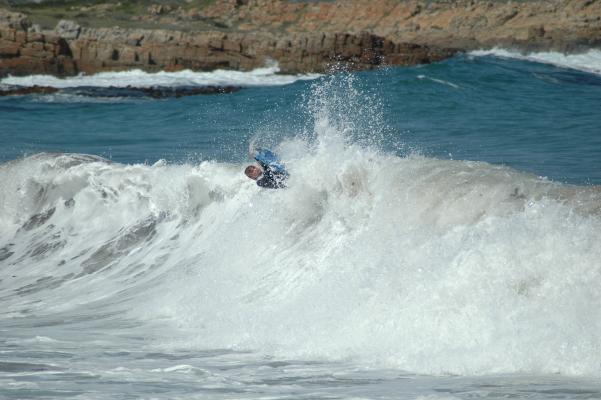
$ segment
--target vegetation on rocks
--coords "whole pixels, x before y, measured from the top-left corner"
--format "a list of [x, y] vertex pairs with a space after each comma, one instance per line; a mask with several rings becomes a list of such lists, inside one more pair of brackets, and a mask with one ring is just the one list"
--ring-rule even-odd
[[[31, 2], [11, 3], [10, 9], [27, 14], [32, 23], [38, 25], [43, 29], [52, 29], [61, 19], [76, 20], [81, 25], [87, 27], [110, 27], [117, 26], [131, 28], [157, 28], [187, 30], [202, 30], [220, 28], [220, 24], [202, 16], [199, 11], [214, 4], [215, 0], [193, 0], [187, 1], [169, 0], [160, 2], [148, 0], [124, 0], [108, 2], [104, 0], [50, 0], [37, 3]], [[10, 0], [0, 0], [6, 2]]]

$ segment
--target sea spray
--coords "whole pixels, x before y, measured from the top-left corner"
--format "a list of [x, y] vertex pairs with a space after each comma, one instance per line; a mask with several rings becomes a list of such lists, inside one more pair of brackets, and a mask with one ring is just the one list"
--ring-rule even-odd
[[[360, 91], [339, 76], [313, 89], [311, 108], [315, 123], [312, 135], [286, 140], [277, 147], [291, 173], [288, 190], [263, 191], [242, 175], [243, 165], [207, 162], [196, 165], [174, 165], [162, 162], [151, 165], [125, 165], [83, 155], [41, 154], [0, 166], [2, 194], [0, 295], [6, 308], [4, 317], [34, 318], [40, 326], [52, 326], [74, 318], [94, 320], [100, 326], [138, 326], [139, 331], [163, 330], [152, 339], [163, 349], [236, 349], [284, 359], [345, 360], [427, 374], [552, 373], [599, 375], [601, 300], [597, 289], [601, 283], [599, 195], [597, 188], [564, 185], [507, 168], [480, 162], [442, 160], [415, 155], [398, 157], [360, 139], [377, 137], [382, 128], [354, 117], [368, 112], [358, 107]], [[335, 97], [327, 85], [341, 78], [344, 84], [334, 84]], [[377, 105], [369, 111], [378, 115]]]
[[[598, 283], [600, 249], [595, 245], [600, 233], [598, 189], [562, 185], [506, 168], [477, 162], [439, 160], [417, 156], [400, 158], [357, 143], [347, 138], [377, 131], [376, 127], [351, 123], [359, 111], [346, 105], [354, 103], [353, 91], [339, 90], [348, 96], [322, 89], [338, 78], [332, 78], [314, 91], [315, 147], [295, 160], [288, 191], [253, 193], [222, 233], [213, 231], [199, 238], [196, 251], [204, 255], [196, 267], [174, 282], [180, 296], [160, 303], [183, 326], [199, 332], [191, 346], [227, 347], [309, 359], [351, 359], [418, 372], [475, 374], [526, 371], [540, 373], [596, 374], [599, 342], [594, 333], [599, 327], [599, 297], [594, 294]], [[221, 251], [211, 251], [213, 242], [222, 244]], [[282, 150], [299, 142], [282, 143]]]

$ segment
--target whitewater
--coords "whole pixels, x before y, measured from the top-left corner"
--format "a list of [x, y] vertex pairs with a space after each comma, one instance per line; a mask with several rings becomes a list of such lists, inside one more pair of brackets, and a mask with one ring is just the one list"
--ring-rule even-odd
[[188, 70], [173, 72], [164, 72], [149, 73], [139, 70], [133, 70], [122, 72], [105, 72], [92, 75], [81, 74], [74, 77], [58, 78], [47, 75], [34, 75], [19, 77], [9, 76], [0, 80], [0, 85], [9, 86], [48, 86], [56, 88], [65, 88], [88, 87], [101, 88], [114, 87], [118, 88], [131, 87], [143, 88], [154, 87], [205, 86], [265, 86], [290, 84], [300, 79], [309, 80], [317, 78], [319, 74], [307, 74], [289, 75], [279, 74], [280, 70], [276, 62], [271, 65], [250, 71], [240, 71], [218, 70], [210, 72], [195, 72]]
[[[340, 74], [307, 80], [294, 78], [302, 101], [290, 105], [287, 88], [276, 84], [268, 96], [282, 95], [287, 101], [268, 107], [272, 120], [253, 109], [244, 120], [253, 127], [243, 138], [231, 136], [205, 146], [222, 146], [242, 154], [236, 159], [213, 157], [201, 160], [129, 162], [84, 152], [36, 151], [0, 164], [0, 398], [209, 398], [467, 399], [488, 397], [593, 398], [600, 397], [601, 355], [601, 186], [581, 183], [581, 175], [572, 182], [547, 177], [535, 162], [523, 170], [501, 163], [475, 159], [433, 156], [423, 144], [407, 143], [412, 133], [394, 139], [383, 96], [366, 83], [373, 75]], [[391, 75], [405, 91], [418, 84], [431, 105], [431, 93], [454, 93], [470, 87], [480, 62], [490, 63], [483, 69], [515, 69], [528, 80], [536, 79], [518, 68], [534, 68], [536, 73], [554, 73], [553, 66], [522, 64], [474, 54], [454, 60], [451, 69], [471, 68], [465, 79], [444, 70], [445, 64], [415, 68], [406, 76]], [[268, 145], [284, 159], [291, 176], [286, 190], [262, 190], [243, 175], [248, 144]], [[262, 88], [258, 91], [236, 94], [241, 101], [267, 101]], [[53, 107], [34, 97], [11, 108]], [[535, 140], [520, 156], [522, 161], [541, 148]], [[301, 122], [290, 122], [281, 115], [302, 114]], [[583, 156], [581, 162], [595, 180], [595, 171]], [[87, 139], [87, 146], [105, 139], [99, 134]], [[157, 101], [144, 100], [133, 106], [152, 107]], [[227, 123], [209, 119], [198, 126]], [[581, 88], [595, 97], [595, 85]], [[179, 100], [158, 101], [165, 108]], [[76, 111], [99, 105], [85, 102]]]

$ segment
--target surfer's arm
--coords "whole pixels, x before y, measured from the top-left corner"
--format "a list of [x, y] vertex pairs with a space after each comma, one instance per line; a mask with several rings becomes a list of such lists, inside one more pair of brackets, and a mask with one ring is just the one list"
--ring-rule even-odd
[[285, 182], [287, 176], [273, 171], [268, 168], [264, 172], [263, 176], [256, 181], [257, 185], [264, 188], [269, 188], [273, 189], [284, 188], [286, 187]]

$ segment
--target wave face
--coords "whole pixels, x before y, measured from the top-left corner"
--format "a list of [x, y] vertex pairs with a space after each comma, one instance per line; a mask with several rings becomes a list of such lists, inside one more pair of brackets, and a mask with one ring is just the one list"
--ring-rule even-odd
[[315, 74], [297, 75], [286, 75], [278, 74], [280, 68], [276, 64], [246, 72], [226, 70], [217, 70], [209, 72], [195, 72], [188, 70], [176, 72], [165, 72], [149, 73], [139, 70], [134, 70], [122, 72], [107, 72], [90, 75], [81, 75], [62, 79], [47, 75], [34, 75], [22, 77], [14, 77], [10, 76], [0, 80], [0, 85], [26, 86], [24, 87], [37, 86], [53, 87], [60, 89], [84, 87], [92, 87], [107, 88], [111, 87], [120, 88], [132, 87], [137, 88], [166, 87], [220, 86], [239, 86], [243, 87], [256, 86], [275, 86], [291, 84], [299, 80], [307, 80], [314, 79], [320, 75]]
[[37, 321], [38, 326], [50, 326], [73, 318], [99, 321], [97, 329], [119, 330], [122, 317], [136, 322], [139, 332], [165, 332], [154, 339], [164, 348], [193, 348], [249, 350], [277, 357], [317, 360], [346, 360], [428, 374], [452, 373], [465, 375], [516, 372], [597, 375], [601, 346], [601, 297], [598, 290], [601, 284], [601, 195], [598, 188], [564, 185], [502, 167], [480, 162], [443, 160], [415, 155], [401, 157], [379, 150], [377, 145], [353, 136], [354, 118], [366, 121], [349, 96], [335, 95], [316, 84], [313, 89], [314, 131], [281, 142], [277, 147], [291, 174], [288, 190], [263, 191], [242, 175], [244, 165], [223, 163], [126, 165], [80, 154], [40, 154], [0, 165], [0, 294], [5, 312], [2, 317]]
[[556, 52], [543, 52], [525, 53], [514, 50], [499, 48], [494, 48], [489, 50], [483, 50], [473, 51], [468, 54], [475, 56], [493, 56], [525, 60], [553, 65], [559, 67], [573, 69], [596, 74], [601, 75], [601, 50], [592, 49], [579, 54], [567, 54]]

